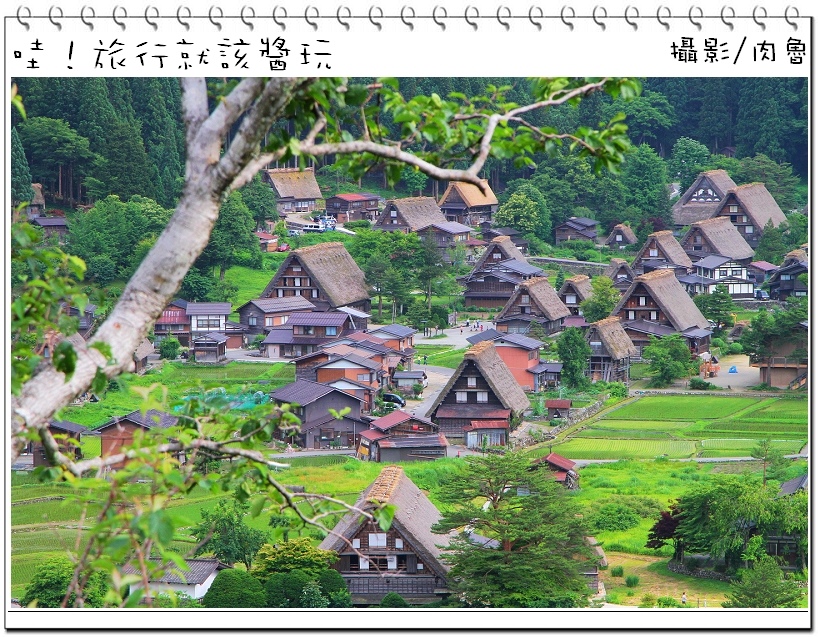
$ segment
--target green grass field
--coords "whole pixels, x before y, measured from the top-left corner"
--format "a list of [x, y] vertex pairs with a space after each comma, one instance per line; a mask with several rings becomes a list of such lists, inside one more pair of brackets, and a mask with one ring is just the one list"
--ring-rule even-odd
[[669, 395], [667, 396], [646, 396], [635, 402], [609, 413], [605, 418], [628, 420], [692, 420], [724, 418], [736, 412], [759, 402], [759, 399], [753, 398], [710, 396], [706, 395], [685, 397]]
[[554, 451], [566, 457], [573, 459], [581, 459], [585, 458], [602, 459], [636, 458], [645, 459], [667, 456], [671, 458], [688, 458], [693, 456], [696, 450], [695, 442], [680, 440], [619, 439], [599, 438], [573, 438], [564, 443], [553, 446]]

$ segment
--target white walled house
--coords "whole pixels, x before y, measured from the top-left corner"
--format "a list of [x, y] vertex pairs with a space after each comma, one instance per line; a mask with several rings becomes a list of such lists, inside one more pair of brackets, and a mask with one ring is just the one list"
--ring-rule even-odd
[[[216, 577], [219, 571], [229, 567], [214, 558], [193, 558], [185, 560], [189, 568], [186, 572], [181, 570], [172, 563], [166, 563], [164, 572], [155, 579], [149, 579], [149, 590], [152, 597], [159, 593], [168, 592], [184, 593], [194, 599], [201, 599], [206, 594]], [[133, 574], [140, 575], [141, 571], [131, 563], [122, 568], [123, 574]], [[161, 560], [157, 558], [149, 558], [149, 568], [155, 569], [160, 566]], [[136, 589], [142, 588], [139, 584], [134, 584], [131, 588]]]

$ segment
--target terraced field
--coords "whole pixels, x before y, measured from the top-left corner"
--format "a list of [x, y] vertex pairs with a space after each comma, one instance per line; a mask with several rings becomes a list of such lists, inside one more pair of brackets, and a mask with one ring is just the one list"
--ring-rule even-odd
[[562, 443], [553, 445], [554, 450], [571, 459], [653, 458], [662, 456], [670, 458], [691, 458], [748, 457], [761, 439], [771, 437], [774, 447], [786, 454], [797, 454], [806, 443], [808, 436], [808, 416], [807, 401], [798, 399], [668, 395], [664, 396], [646, 396], [612, 411], [572, 432]]

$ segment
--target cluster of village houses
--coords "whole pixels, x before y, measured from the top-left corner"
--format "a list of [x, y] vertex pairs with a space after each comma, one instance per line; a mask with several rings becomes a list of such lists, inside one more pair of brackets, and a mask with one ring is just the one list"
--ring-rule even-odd
[[[230, 321], [231, 304], [173, 300], [155, 324], [156, 341], [175, 335], [198, 362], [224, 362], [227, 349], [242, 347], [262, 334], [261, 356], [294, 362], [296, 381], [270, 393], [274, 403], [292, 405], [301, 421], [300, 431], [280, 434], [284, 440], [310, 450], [347, 446], [362, 459], [384, 463], [445, 457], [449, 443], [475, 447], [508, 444], [509, 432], [531, 406], [526, 393], [559, 385], [562, 363], [541, 358], [543, 343], [530, 333], [552, 335], [568, 327], [582, 328], [592, 351], [587, 366], [590, 379], [628, 383], [630, 361], [639, 360], [651, 337], [681, 334], [694, 356], [709, 351], [712, 327], [690, 298], [724, 284], [735, 299], [749, 299], [765, 280], [775, 298], [807, 294], [797, 275], [808, 270], [806, 246], [787, 255], [782, 265], [753, 260], [754, 249], [766, 224], [780, 225], [786, 218], [763, 184], [736, 185], [722, 169], [701, 173], [672, 209], [677, 229], [651, 233], [631, 263], [618, 258], [590, 273], [610, 277], [622, 297], [609, 317], [588, 325], [579, 306], [592, 293], [589, 274], [572, 275], [556, 290], [543, 271], [524, 255], [528, 244], [515, 229], [491, 226], [498, 203], [490, 188], [452, 181], [439, 201], [427, 196], [382, 201], [368, 193], [340, 194], [327, 198], [324, 214], [342, 223], [366, 218], [383, 231], [415, 232], [444, 249], [462, 243], [472, 270], [461, 279], [466, 305], [495, 310], [494, 326], [470, 337], [471, 348], [425, 414], [417, 414], [398, 409], [380, 417], [370, 415], [385, 388], [412, 394], [425, 385], [426, 373], [415, 364], [414, 329], [399, 324], [369, 327], [371, 300], [364, 274], [339, 241], [291, 250], [260, 296], [238, 307], [239, 322]], [[392, 590], [420, 602], [445, 592], [445, 568], [440, 561], [440, 539], [429, 530], [440, 514], [398, 467], [389, 466], [361, 497], [362, 506], [373, 499], [398, 505], [395, 522], [388, 533], [350, 513], [321, 547], [339, 551], [340, 568], [356, 601], [373, 603]], [[53, 421], [51, 430], [78, 438], [87, 432], [102, 436], [102, 454], [111, 454], [132, 441], [135, 430], [172, 427], [177, 418], [168, 413], [137, 411], [110, 420], [90, 432], [71, 422]], [[264, 172], [276, 195], [281, 215], [315, 212], [322, 196], [312, 170], [276, 169]], [[598, 221], [574, 217], [555, 228], [556, 243], [582, 238], [616, 248], [638, 242], [628, 225], [616, 225], [607, 237], [597, 237]], [[762, 382], [783, 387], [806, 375], [806, 361], [784, 350], [774, 361], [758, 361]], [[554, 453], [541, 460], [567, 488], [578, 486], [574, 463]], [[189, 577], [212, 581], [220, 565], [205, 559]], [[134, 355], [137, 371], [143, 370], [155, 346], [146, 340]], [[567, 416], [571, 401], [548, 401], [551, 416]], [[278, 238], [265, 231], [257, 232], [262, 249], [277, 250]], [[92, 325], [94, 308], [90, 305], [81, 317], [80, 334]], [[49, 232], [57, 228], [47, 218], [32, 217]], [[393, 571], [401, 577], [383, 579], [382, 573]], [[340, 419], [330, 415], [330, 408], [344, 414]], [[35, 463], [44, 462], [43, 454], [35, 452]], [[471, 237], [480, 228], [482, 240]], [[180, 582], [165, 583], [178, 590]]]

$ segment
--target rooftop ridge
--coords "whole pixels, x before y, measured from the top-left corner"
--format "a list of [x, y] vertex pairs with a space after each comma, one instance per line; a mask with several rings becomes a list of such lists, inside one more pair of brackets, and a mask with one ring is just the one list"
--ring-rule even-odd
[[382, 503], [389, 502], [396, 490], [403, 474], [403, 469], [395, 465], [391, 465], [384, 468], [373, 484], [368, 494], [369, 499], [378, 501]]

